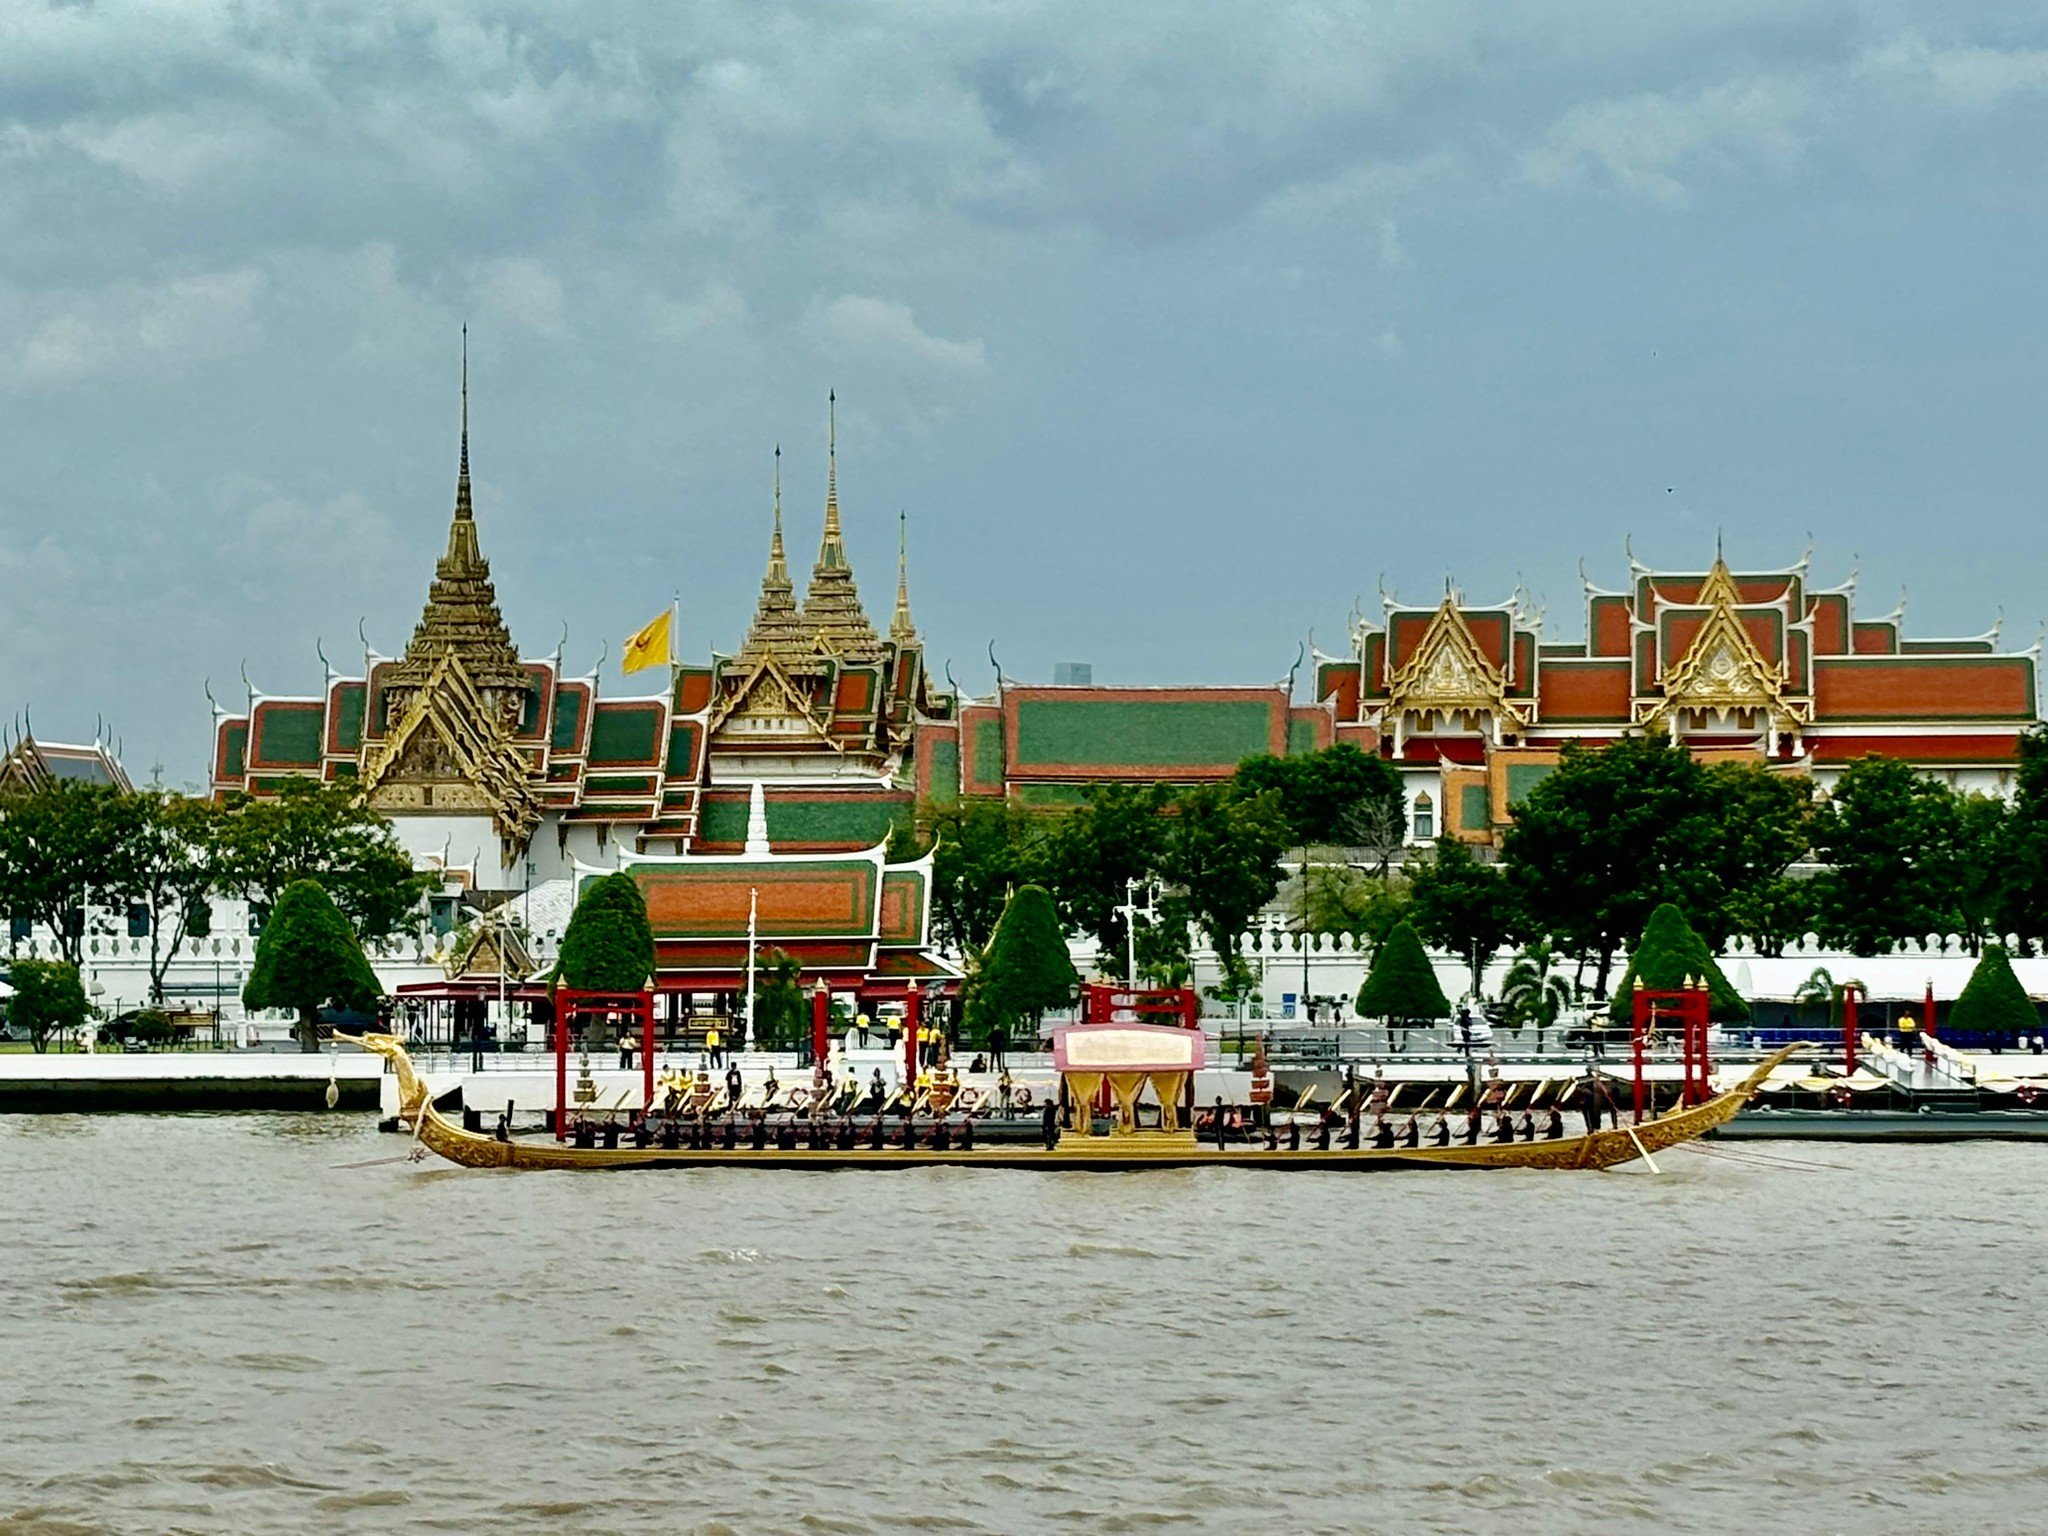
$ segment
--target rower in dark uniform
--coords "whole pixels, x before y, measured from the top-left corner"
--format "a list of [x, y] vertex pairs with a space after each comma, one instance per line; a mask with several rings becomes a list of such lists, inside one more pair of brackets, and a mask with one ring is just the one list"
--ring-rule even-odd
[[1549, 1109], [1545, 1132], [1546, 1139], [1561, 1139], [1564, 1135], [1564, 1125], [1562, 1115], [1554, 1102]]
[[1536, 1140], [1536, 1129], [1532, 1112], [1525, 1110], [1523, 1114], [1520, 1126], [1520, 1139], [1526, 1142]]
[[635, 1116], [632, 1123], [631, 1132], [635, 1147], [643, 1149], [650, 1145], [652, 1137], [645, 1115]]
[[1440, 1147], [1449, 1145], [1451, 1137], [1447, 1116], [1439, 1114], [1432, 1132], [1432, 1144]]
[[786, 1118], [779, 1124], [776, 1135], [776, 1146], [779, 1151], [795, 1151], [796, 1141], [794, 1127], [792, 1121]]
[[723, 1150], [730, 1151], [735, 1150], [737, 1141], [737, 1128], [735, 1118], [729, 1114], [724, 1119], [721, 1138], [721, 1146]]
[[1515, 1138], [1515, 1131], [1512, 1119], [1503, 1111], [1499, 1116], [1491, 1140], [1496, 1143], [1511, 1143]]
[[1215, 1100], [1212, 1115], [1212, 1128], [1216, 1145], [1219, 1151], [1224, 1148], [1226, 1135], [1226, 1112], [1223, 1098], [1219, 1095]]
[[972, 1116], [964, 1117], [956, 1142], [956, 1148], [964, 1152], [973, 1150], [973, 1125]]
[[1331, 1147], [1331, 1122], [1329, 1117], [1325, 1115], [1319, 1119], [1315, 1143], [1315, 1150], [1326, 1153]]
[[765, 1111], [756, 1109], [752, 1117], [750, 1131], [750, 1143], [752, 1150], [761, 1151], [766, 1147], [767, 1130]]
[[1477, 1107], [1468, 1112], [1468, 1119], [1462, 1139], [1464, 1145], [1476, 1145], [1479, 1140], [1482, 1127], [1481, 1118]]
[[1059, 1116], [1056, 1096], [1049, 1096], [1043, 1106], [1041, 1116], [1041, 1127], [1042, 1139], [1045, 1150], [1050, 1151], [1057, 1147], [1060, 1136]]
[[929, 1145], [932, 1150], [939, 1152], [951, 1151], [951, 1134], [948, 1123], [943, 1117], [935, 1122], [929, 1137]]
[[1411, 1113], [1407, 1120], [1402, 1137], [1402, 1144], [1407, 1147], [1414, 1148], [1420, 1146], [1420, 1131], [1419, 1122], [1415, 1114]]
[[1376, 1122], [1373, 1138], [1373, 1147], [1378, 1150], [1392, 1149], [1396, 1144], [1395, 1132], [1383, 1117]]
[[661, 1123], [660, 1144], [664, 1150], [678, 1150], [681, 1145], [681, 1127], [677, 1118], [671, 1115], [664, 1116]]
[[1301, 1149], [1301, 1128], [1299, 1118], [1290, 1116], [1289, 1125], [1289, 1138], [1288, 1151], [1297, 1152]]
[[878, 1110], [870, 1125], [868, 1141], [870, 1150], [882, 1150], [885, 1145], [886, 1134], [883, 1116]]

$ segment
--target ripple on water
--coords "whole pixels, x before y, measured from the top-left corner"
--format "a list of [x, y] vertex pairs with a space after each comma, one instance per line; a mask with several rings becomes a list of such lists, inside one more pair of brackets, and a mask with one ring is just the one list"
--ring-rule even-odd
[[[1700, 1163], [1683, 1179], [1236, 1179], [1225, 1173], [1060, 1179], [991, 1171], [930, 1178], [527, 1178], [392, 1166], [336, 1171], [395, 1145], [344, 1116], [311, 1135], [264, 1117], [71, 1121], [68, 1142], [0, 1122], [0, 1175], [17, 1241], [0, 1278], [0, 1371], [37, 1387], [0, 1429], [0, 1536], [416, 1530], [773, 1536], [777, 1532], [1511, 1529], [1524, 1536], [1602, 1528], [2035, 1530], [2044, 1484], [2034, 1319], [2006, 1231], [2034, 1229], [2048, 1148], [1831, 1149], [1848, 1174]], [[1844, 1287], [1878, 1274], [1897, 1305], [1840, 1306]], [[1815, 1221], [1847, 1199], [1853, 1219]]]

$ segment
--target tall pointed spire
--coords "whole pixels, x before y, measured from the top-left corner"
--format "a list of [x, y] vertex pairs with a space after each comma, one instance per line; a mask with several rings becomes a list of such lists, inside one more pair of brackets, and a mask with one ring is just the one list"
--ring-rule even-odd
[[387, 690], [400, 694], [423, 683], [442, 654], [458, 656], [478, 690], [511, 701], [522, 700], [530, 684], [499, 610], [487, 560], [482, 554], [473, 509], [468, 449], [467, 326], [462, 329], [459, 460], [456, 500], [446, 551], [438, 563], [423, 612], [406, 652], [388, 679]]
[[836, 484], [836, 391], [828, 395], [828, 481], [824, 527], [818, 560], [808, 585], [802, 617], [817, 649], [847, 661], [872, 661], [881, 655], [880, 643], [860, 601], [844, 546]]
[[467, 364], [467, 327], [465, 322], [461, 332], [460, 405], [460, 439], [459, 462], [455, 515], [457, 520], [473, 520], [473, 512], [469, 460], [469, 438]]
[[907, 582], [907, 512], [899, 511], [899, 580], [894, 612], [888, 637], [899, 646], [914, 644], [917, 637], [910, 610]]
[[780, 450], [777, 444], [774, 457], [773, 529], [768, 563], [755, 617], [741, 651], [742, 659], [753, 661], [770, 655], [785, 661], [808, 654], [812, 650], [796, 604], [784, 547], [781, 503]]

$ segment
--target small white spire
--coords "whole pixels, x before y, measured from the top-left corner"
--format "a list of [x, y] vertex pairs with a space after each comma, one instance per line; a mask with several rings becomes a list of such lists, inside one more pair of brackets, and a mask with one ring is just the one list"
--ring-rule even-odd
[[751, 785], [745, 853], [748, 857], [767, 857], [771, 852], [767, 824], [763, 783], [757, 780]]

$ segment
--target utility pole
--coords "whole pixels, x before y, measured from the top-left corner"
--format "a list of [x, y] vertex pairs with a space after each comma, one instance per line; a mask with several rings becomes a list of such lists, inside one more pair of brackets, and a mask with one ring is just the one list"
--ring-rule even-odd
[[1142, 914], [1149, 921], [1156, 920], [1157, 913], [1152, 890], [1148, 884], [1148, 901], [1144, 908], [1139, 908], [1135, 901], [1136, 890], [1142, 882], [1137, 877], [1127, 877], [1127, 902], [1115, 909], [1125, 917], [1127, 933], [1127, 988], [1135, 991], [1137, 966], [1136, 951], [1137, 943], [1136, 920]]
[[758, 888], [750, 888], [750, 903], [747, 936], [745, 1018], [743, 1039], [745, 1051], [752, 1052], [755, 1047], [755, 950], [757, 931]]

